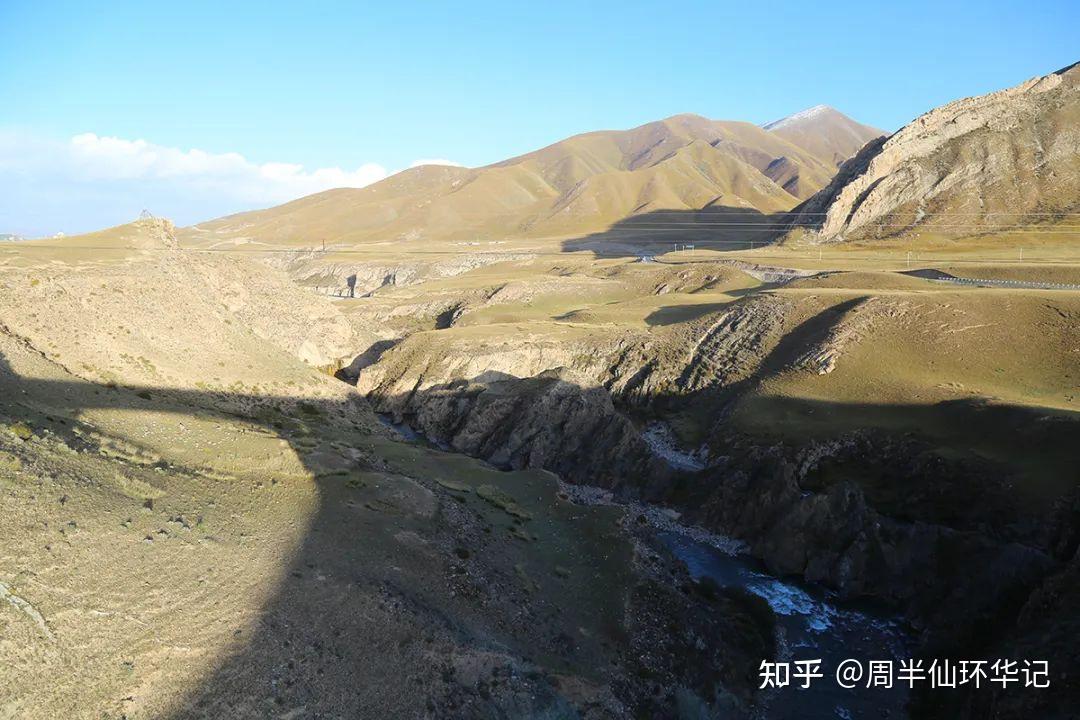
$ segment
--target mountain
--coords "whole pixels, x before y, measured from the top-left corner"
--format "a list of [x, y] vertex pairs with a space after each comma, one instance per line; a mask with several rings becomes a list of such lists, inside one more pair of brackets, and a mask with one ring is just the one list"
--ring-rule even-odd
[[1038, 223], [1053, 224], [1080, 207], [1080, 62], [1005, 90], [952, 102], [920, 116], [887, 139], [872, 142], [843, 166], [830, 184], [799, 207], [793, 223], [814, 230], [821, 240], [895, 236], [917, 230], [955, 235], [988, 233]]
[[401, 240], [443, 240], [472, 241], [508, 237], [568, 237], [602, 230], [625, 218], [657, 211], [715, 210], [733, 209], [748, 214], [787, 211], [826, 185], [835, 173], [834, 140], [824, 138], [813, 144], [814, 127], [803, 128], [791, 141], [781, 131], [772, 131], [744, 122], [710, 120], [696, 115], [679, 115], [624, 131], [604, 131], [581, 134], [524, 155], [479, 168], [424, 166], [407, 170], [363, 189], [333, 189], [266, 210], [244, 213], [197, 225], [186, 232], [184, 240], [198, 244], [247, 240], [310, 247], [322, 243], [362, 243]]
[[867, 143], [888, 133], [879, 129], [859, 123], [833, 108], [825, 105], [818, 105], [808, 109], [761, 126], [769, 131], [821, 158], [828, 158], [837, 166], [854, 155]]

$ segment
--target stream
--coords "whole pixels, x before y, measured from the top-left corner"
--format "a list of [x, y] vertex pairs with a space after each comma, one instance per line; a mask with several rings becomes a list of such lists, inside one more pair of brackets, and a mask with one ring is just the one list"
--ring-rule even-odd
[[[884, 614], [842, 603], [824, 589], [792, 580], [783, 580], [769, 574], [761, 564], [747, 553], [743, 544], [696, 529], [687, 528], [654, 513], [648, 513], [661, 541], [682, 561], [694, 579], [709, 578], [722, 587], [740, 588], [764, 599], [776, 614], [782, 661], [821, 659], [822, 678], [815, 679], [808, 688], [794, 687], [803, 683], [792, 678], [793, 686], [771, 692], [767, 717], [845, 720], [866, 717], [896, 718], [906, 716], [907, 689], [894, 683], [892, 688], [868, 687], [866, 679], [847, 690], [836, 682], [836, 668], [848, 657], [860, 661], [865, 671], [869, 660], [882, 660], [896, 662], [911, 656], [913, 642], [900, 623]], [[690, 451], [681, 448], [668, 424], [653, 420], [642, 431], [642, 436], [652, 453], [673, 468], [686, 471], [698, 471], [708, 464], [709, 452], [706, 446]]]
[[[911, 657], [914, 647], [913, 638], [899, 619], [873, 608], [841, 601], [825, 589], [793, 579], [782, 579], [769, 574], [761, 563], [750, 555], [742, 542], [678, 523], [678, 514], [658, 507], [616, 501], [608, 490], [560, 482], [561, 489], [576, 502], [584, 504], [617, 504], [630, 507], [633, 512], [646, 516], [661, 542], [685, 565], [693, 579], [709, 578], [722, 587], [739, 588], [764, 599], [776, 615], [780, 662], [820, 659], [822, 675], [804, 689], [792, 670], [791, 685], [783, 689], [766, 691], [764, 718], [810, 720], [855, 720], [861, 718], [905, 718], [908, 693], [906, 685], [894, 681], [892, 688], [867, 687], [866, 677], [849, 690], [837, 684], [835, 674], [837, 666], [849, 657], [860, 661], [865, 669], [870, 660], [893, 661], [895, 670], [899, 660]], [[687, 452], [677, 448], [668, 429], [655, 423], [643, 433], [652, 451], [679, 469], [694, 470], [704, 466], [707, 451]], [[447, 444], [430, 439], [405, 423], [395, 423], [389, 415], [378, 414], [383, 423], [397, 431], [407, 441], [453, 452]]]
[[398, 433], [407, 442], [418, 444], [445, 452], [457, 452], [447, 443], [430, 438], [422, 432], [414, 429], [408, 423], [402, 422], [395, 422], [393, 416], [387, 413], [376, 413], [376, 416], [384, 426]]
[[809, 688], [803, 689], [792, 674], [792, 685], [779, 691], [771, 690], [766, 717], [808, 720], [906, 717], [907, 686], [895, 683], [893, 688], [867, 688], [866, 677], [852, 689], [842, 688], [835, 680], [836, 667], [847, 658], [859, 659], [865, 669], [868, 660], [890, 660], [894, 662], [911, 657], [913, 641], [901, 623], [885, 614], [849, 603], [841, 603], [824, 589], [789, 579], [780, 579], [767, 573], [760, 563], [729, 542], [710, 542], [701, 537], [674, 530], [659, 530], [658, 537], [685, 565], [694, 579], [708, 577], [723, 587], [737, 587], [763, 598], [775, 612], [781, 649], [779, 659], [785, 661], [820, 659], [823, 677], [813, 680]]

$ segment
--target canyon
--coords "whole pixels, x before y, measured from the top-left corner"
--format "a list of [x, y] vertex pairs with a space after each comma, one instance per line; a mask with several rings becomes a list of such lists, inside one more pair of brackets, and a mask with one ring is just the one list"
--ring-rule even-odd
[[[367, 188], [332, 190], [280, 206], [181, 228], [154, 217], [87, 235], [0, 246], [0, 486], [3, 490], [0, 646], [12, 661], [0, 677], [0, 717], [265, 717], [832, 717], [886, 711], [913, 718], [1067, 718], [1078, 703], [1075, 606], [1080, 599], [1080, 502], [1075, 447], [1080, 434], [1080, 251], [1072, 219], [1080, 212], [1077, 65], [1011, 89], [938, 107], [888, 137], [823, 106], [762, 127], [683, 114], [631, 130], [585, 134], [486, 168], [416, 167]], [[761, 692], [760, 662], [840, 651], [857, 636], [865, 649], [926, 660], [1010, 657], [1047, 660], [1055, 674], [1051, 687], [813, 696]]]

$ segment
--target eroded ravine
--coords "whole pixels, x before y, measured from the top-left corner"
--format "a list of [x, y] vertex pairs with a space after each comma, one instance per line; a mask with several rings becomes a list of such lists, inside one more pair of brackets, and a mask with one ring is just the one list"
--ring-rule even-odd
[[[791, 663], [804, 660], [820, 660], [823, 674], [831, 671], [849, 657], [896, 662], [909, 658], [915, 646], [914, 637], [902, 619], [887, 608], [873, 607], [841, 600], [823, 587], [775, 576], [747, 552], [746, 544], [680, 522], [678, 513], [658, 506], [617, 498], [609, 491], [586, 485], [562, 485], [568, 498], [583, 505], [614, 505], [621, 508], [640, 528], [649, 527], [656, 544], [685, 566], [691, 578], [708, 586], [763, 598], [772, 612], [777, 661]], [[871, 710], [904, 715], [909, 693], [901, 686], [890, 688], [841, 688], [828, 676], [807, 688], [796, 686], [764, 691], [758, 712], [771, 717], [801, 717], [809, 720], [862, 717]], [[666, 433], [656, 426], [650, 448], [662, 458], [677, 466], [692, 465], [694, 456], [671, 446]], [[405, 423], [394, 422], [390, 416], [382, 415], [383, 421], [409, 442], [451, 450], [445, 443], [431, 440]]]
[[[753, 434], [727, 420], [733, 412], [745, 412], [745, 397], [758, 404], [777, 401], [761, 396], [760, 387], [796, 372], [826, 376], [884, 326], [904, 327], [932, 309], [918, 298], [854, 294], [816, 314], [793, 311], [795, 294], [758, 294], [658, 339], [655, 335], [548, 338], [542, 334], [477, 337], [464, 332], [409, 337], [358, 377], [358, 385], [379, 412], [421, 431], [431, 441], [507, 468], [544, 467], [573, 482], [612, 489], [621, 499], [654, 502], [682, 511], [687, 521], [745, 540], [751, 554], [775, 574], [804, 578], [848, 600], [883, 602], [916, 628], [915, 652], [925, 656], [981, 653], [1014, 641], [1014, 629], [1044, 580], [1058, 576], [1074, 556], [1076, 523], [1066, 505], [1030, 511], [1009, 505], [1010, 482], [994, 479], [1004, 468], [979, 457], [949, 457], [923, 437], [868, 428], [792, 443]], [[1040, 447], [1055, 447], [1075, 431], [1075, 419], [1023, 409], [956, 403], [938, 409], [962, 426], [1008, 428], [1039, 420]], [[710, 424], [688, 445], [661, 428], [705, 417]], [[786, 400], [789, 414], [837, 413], [826, 404]], [[922, 713], [950, 713], [955, 704], [915, 697]], [[889, 496], [886, 481], [911, 487], [908, 498]]]

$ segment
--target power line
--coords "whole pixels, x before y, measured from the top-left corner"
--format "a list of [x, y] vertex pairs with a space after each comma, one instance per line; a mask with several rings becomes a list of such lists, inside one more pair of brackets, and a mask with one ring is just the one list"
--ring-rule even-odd
[[[630, 218], [662, 214], [678, 214], [685, 215], [693, 213], [722, 215], [727, 214], [752, 214], [764, 217], [773, 217], [786, 215], [809, 216], [828, 216], [829, 212], [788, 211], [766, 212], [750, 209], [725, 209], [718, 210], [700, 209], [676, 210], [657, 210], [645, 212], [638, 215], [626, 216]], [[1080, 212], [1010, 212], [1006, 211], [998, 212], [964, 212], [944, 211], [942, 212], [924, 212], [921, 217], [946, 217], [953, 216], [978, 217], [1001, 216], [1036, 217], [1053, 217], [1080, 216]]]
[[[772, 225], [767, 227], [763, 227], [767, 223], [739, 223], [689, 222], [656, 224], [644, 223], [625, 223], [619, 230], [628, 230], [632, 228], [669, 229], [684, 227], [730, 227], [751, 228], [765, 230], [779, 230], [796, 229], [803, 226], [788, 227]], [[926, 227], [909, 223], [866, 223], [858, 228], [909, 228], [927, 232], [935, 232], [942, 229], [1007, 230], [1025, 230], [1025, 226], [1018, 224], [976, 225], [943, 225]], [[1060, 228], [1046, 227], [1033, 228], [1033, 231], [1057, 232], [1080, 230], [1080, 225], [1068, 225]]]
[[[387, 247], [386, 241], [380, 241], [367, 248], [334, 248], [324, 249], [313, 247], [284, 248], [276, 247], [180, 247], [181, 251], [198, 253], [273, 254], [324, 256], [359, 254], [429, 254], [476, 255], [491, 254], [500, 255], [529, 254], [534, 255], [539, 253], [528, 248], [493, 250], [470, 249], [476, 246], [450, 247], [444, 250], [418, 250], [405, 247]], [[57, 252], [73, 252], [90, 250], [111, 251], [137, 251], [145, 253], [171, 253], [174, 249], [117, 245], [85, 245], [69, 246], [33, 244], [34, 240], [0, 245], [0, 251], [35, 250]], [[594, 238], [589, 236], [566, 238], [518, 238], [524, 242], [536, 242], [547, 239], [567, 243], [584, 245], [635, 241], [643, 246], [650, 242], [663, 243], [668, 241], [657, 240], [652, 241], [637, 234], [624, 231], [599, 231]], [[763, 248], [775, 244], [770, 242], [738, 239], [703, 238], [697, 237], [694, 242], [721, 245], [749, 245], [754, 243]], [[1042, 230], [1021, 230], [1024, 235], [1080, 235], [1080, 227], [1074, 229], [1058, 231]], [[769, 228], [749, 228], [740, 231], [769, 231]], [[625, 233], [622, 240], [616, 237], [606, 237], [620, 232]], [[970, 232], [952, 227], [959, 234], [967, 236]], [[658, 229], [676, 230], [670, 227]]]
[[[625, 216], [623, 220], [664, 214], [687, 215], [697, 214], [702, 215], [750, 215], [771, 218], [785, 216], [826, 216], [831, 213], [824, 211], [813, 212], [792, 210], [788, 211], [762, 211], [751, 208], [725, 208], [718, 209], [664, 209], [648, 211]], [[1061, 217], [1080, 216], [1080, 212], [1050, 211], [1043, 212], [1027, 211], [975, 212], [934, 211], [922, 213], [921, 218], [938, 217], [996, 217], [1000, 216], [1013, 217]], [[459, 216], [465, 219], [491, 217], [483, 214], [463, 214]], [[205, 232], [214, 232], [196, 225], [188, 226]], [[218, 221], [210, 221], [204, 224], [208, 225]], [[905, 211], [916, 215], [916, 211]]]
[[[558, 258], [566, 260], [573, 259], [575, 253], [593, 252], [600, 259], [631, 258], [639, 257], [631, 252], [616, 252], [584, 247], [576, 250], [556, 251], [529, 250], [507, 251], [480, 251], [467, 254], [503, 257], [508, 261], [537, 258]], [[818, 253], [782, 252], [769, 252], [767, 248], [778, 248], [783, 246], [765, 245], [758, 250], [751, 250], [748, 242], [734, 241], [708, 241], [715, 243], [743, 246], [738, 250], [727, 251], [731, 256], [744, 254], [753, 259], [803, 259], [822, 260]], [[1004, 257], [982, 260], [959, 257], [940, 256], [929, 249], [926, 254], [931, 256], [919, 258], [918, 263], [950, 263], [1007, 264], [1013, 262], [1012, 258]], [[900, 262], [904, 259], [896, 255], [870, 255], [842, 251], [842, 257], [831, 254], [823, 259], [849, 262]], [[162, 253], [177, 252], [166, 248], [145, 248], [106, 246], [99, 247], [85, 246], [78, 248], [49, 248], [40, 246], [34, 249], [51, 250], [97, 249], [109, 251], [136, 250], [146, 253]], [[1055, 264], [1080, 265], [1080, 258], [1063, 256], [1043, 256], [1034, 258], [1025, 258], [1022, 264]], [[459, 257], [464, 253], [456, 250], [403, 250], [393, 253], [398, 256]], [[203, 253], [228, 253], [237, 251], [228, 249], [182, 249], [178, 252]], [[678, 257], [678, 262], [712, 263], [724, 261], [723, 256], [693, 260]], [[339, 252], [343, 254], [376, 255], [385, 259], [385, 252], [379, 251], [354, 250]], [[272, 250], [271, 253], [294, 253], [288, 250]], [[1013, 249], [1009, 246], [1001, 249]]]

